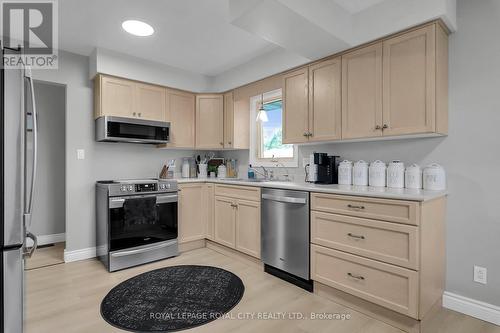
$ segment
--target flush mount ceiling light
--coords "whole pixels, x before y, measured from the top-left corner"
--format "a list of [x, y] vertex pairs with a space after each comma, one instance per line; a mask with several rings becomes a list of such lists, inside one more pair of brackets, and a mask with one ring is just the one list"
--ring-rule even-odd
[[136, 20], [127, 20], [122, 23], [122, 28], [127, 32], [133, 35], [142, 37], [151, 36], [154, 32], [154, 30], [152, 26], [144, 22]]

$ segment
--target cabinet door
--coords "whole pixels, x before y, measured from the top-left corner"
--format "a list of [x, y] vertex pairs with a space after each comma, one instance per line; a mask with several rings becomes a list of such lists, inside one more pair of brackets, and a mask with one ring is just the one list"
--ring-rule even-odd
[[206, 234], [206, 213], [204, 209], [200, 209], [200, 205], [203, 201], [203, 184], [183, 184], [179, 186], [180, 191], [179, 193], [178, 216], [178, 232], [179, 230], [178, 238], [180, 243], [196, 240], [204, 239]]
[[203, 193], [204, 199], [203, 197], [204, 208], [203, 208], [206, 214], [207, 232], [207, 238], [213, 241], [214, 237], [214, 184], [205, 184], [203, 188]]
[[383, 94], [384, 102], [383, 113], [384, 135], [396, 135], [433, 132], [435, 120], [435, 24], [395, 37], [383, 42]]
[[308, 123], [308, 68], [306, 67], [284, 75], [282, 84], [283, 104], [283, 143], [301, 143], [309, 141], [307, 133], [309, 132]]
[[134, 117], [133, 116], [135, 105], [135, 86], [134, 82], [112, 77], [103, 76], [101, 79], [101, 107], [100, 116]]
[[194, 148], [195, 144], [195, 95], [190, 93], [168, 89], [166, 96], [166, 120], [170, 122], [170, 141], [167, 145], [168, 147], [187, 148]]
[[228, 93], [224, 94], [224, 148], [234, 148], [234, 107], [233, 92]]
[[260, 205], [260, 203], [251, 201], [237, 200], [236, 217], [236, 249], [242, 252], [255, 257], [260, 258], [261, 236]]
[[196, 148], [214, 149], [223, 148], [223, 95], [196, 95]]
[[233, 248], [235, 248], [235, 210], [236, 204], [234, 200], [227, 198], [223, 197], [215, 196], [214, 201], [214, 241], [226, 246]]
[[309, 123], [310, 141], [315, 141], [336, 140], [341, 138], [341, 58], [336, 58], [313, 65], [309, 67]]
[[346, 139], [382, 136], [382, 43], [378, 43], [373, 45], [353, 51], [342, 56], [342, 138]]
[[136, 102], [136, 106], [135, 111], [137, 117], [143, 119], [161, 121], [165, 121], [166, 115], [166, 108], [165, 106], [166, 102], [165, 97], [166, 89], [162, 87], [152, 85], [137, 83], [135, 84]]

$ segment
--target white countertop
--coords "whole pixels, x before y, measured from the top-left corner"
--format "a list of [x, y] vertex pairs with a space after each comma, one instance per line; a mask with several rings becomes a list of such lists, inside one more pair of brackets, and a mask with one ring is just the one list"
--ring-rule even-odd
[[205, 182], [223, 184], [227, 184], [249, 186], [268, 188], [274, 188], [306, 191], [347, 195], [392, 199], [400, 200], [421, 201], [429, 201], [447, 195], [447, 191], [437, 191], [408, 189], [400, 189], [381, 187], [358, 186], [344, 185], [335, 185], [337, 184], [325, 185], [302, 182], [269, 181], [259, 182], [250, 181], [242, 179], [237, 179], [233, 180], [229, 179], [208, 178], [204, 179], [198, 178], [182, 178], [177, 180], [179, 184], [188, 183]]

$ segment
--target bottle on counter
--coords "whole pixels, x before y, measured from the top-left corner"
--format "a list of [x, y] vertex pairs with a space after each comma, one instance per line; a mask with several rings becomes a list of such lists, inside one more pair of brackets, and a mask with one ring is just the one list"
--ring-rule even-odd
[[248, 179], [254, 179], [255, 177], [255, 173], [253, 169], [251, 164], [250, 163], [248, 170]]
[[183, 158], [183, 161], [181, 170], [181, 174], [182, 178], [189, 178], [190, 176], [190, 167], [189, 158], [185, 157], [187, 158]]

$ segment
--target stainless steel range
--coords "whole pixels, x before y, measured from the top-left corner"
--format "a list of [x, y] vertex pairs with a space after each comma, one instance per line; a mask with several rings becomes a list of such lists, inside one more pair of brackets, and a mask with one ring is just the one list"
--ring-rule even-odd
[[139, 179], [135, 180], [100, 181], [96, 183], [97, 240], [97, 256], [110, 272], [178, 255], [178, 244], [177, 240], [178, 232], [177, 210], [178, 204], [178, 189], [176, 180]]

